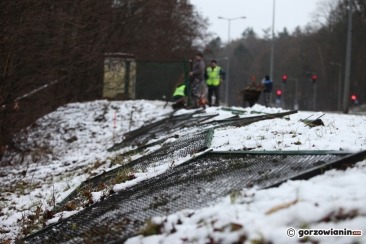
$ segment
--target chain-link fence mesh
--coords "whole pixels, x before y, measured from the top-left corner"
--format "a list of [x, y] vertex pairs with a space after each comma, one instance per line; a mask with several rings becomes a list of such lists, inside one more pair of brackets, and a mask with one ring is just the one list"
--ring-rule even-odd
[[167, 118], [157, 121], [125, 134], [122, 142], [116, 144], [111, 148], [107, 150], [114, 151], [124, 147], [131, 146], [141, 146], [146, 145], [149, 141], [154, 139], [163, 138], [171, 134], [175, 131], [185, 128], [199, 126], [201, 122], [203, 122], [217, 115], [202, 115], [198, 117], [193, 116], [201, 112], [202, 111], [198, 111], [194, 113], [185, 114], [177, 116], [171, 116]]
[[206, 206], [231, 192], [254, 186], [265, 188], [290, 178], [301, 175], [301, 173], [330, 163], [342, 158], [342, 155], [330, 154], [321, 155], [308, 153], [304, 155], [279, 155], [261, 154], [253, 155], [242, 153], [209, 153], [172, 169], [165, 173], [141, 183], [124, 191], [118, 192], [103, 201], [97, 203], [73, 216], [24, 239], [28, 243], [60, 242], [75, 243], [106, 243], [121, 242], [136, 234], [147, 220], [154, 216], [163, 216], [184, 209], [196, 209]]
[[121, 183], [124, 181], [131, 180], [135, 173], [139, 172], [140, 173], [146, 172], [147, 170], [156, 168], [163, 164], [173, 165], [175, 161], [193, 154], [204, 151], [207, 147], [207, 142], [212, 133], [211, 131], [205, 131], [199, 133], [183, 136], [170, 143], [164, 144], [161, 148], [150, 154], [141, 157], [127, 164], [114, 169], [92, 178], [84, 182], [58, 205], [54, 210], [56, 212], [63, 210], [70, 210], [71, 206], [86, 206], [90, 204], [90, 196], [91, 192], [103, 191], [107, 196], [113, 185]]
[[183, 129], [181, 128], [202, 127], [199, 129], [204, 130], [208, 126], [213, 127], [236, 126], [244, 126], [257, 121], [269, 119], [278, 118], [298, 112], [296, 111], [292, 111], [274, 114], [269, 114], [242, 118], [238, 117], [220, 120], [209, 120], [218, 114], [204, 114], [199, 110], [193, 113], [184, 114], [177, 116], [171, 116], [139, 128], [133, 131], [126, 133], [122, 142], [116, 144], [107, 150], [110, 151], [114, 151], [129, 146], [134, 146], [143, 147], [151, 140], [159, 138], [163, 138], [170, 135], [176, 131]]
[[[116, 179], [130, 180], [129, 177], [135, 173], [163, 165], [174, 165], [174, 160], [184, 159], [186, 162], [180, 166], [172, 167], [167, 171], [124, 190], [117, 192], [110, 192], [106, 199], [89, 206], [75, 215], [46, 228], [24, 239], [28, 243], [42, 243], [46, 242], [69, 243], [107, 243], [122, 242], [132, 236], [137, 234], [146, 221], [154, 216], [163, 216], [184, 209], [196, 209], [206, 206], [231, 192], [255, 186], [259, 188], [266, 188], [277, 185], [289, 179], [295, 179], [308, 178], [323, 172], [327, 169], [342, 162], [353, 163], [365, 156], [366, 152], [361, 156], [347, 157], [345, 152], [312, 151], [298, 152], [210, 152], [195, 158], [189, 157], [208, 148], [215, 128], [226, 126], [244, 126], [259, 120], [281, 117], [296, 112], [292, 111], [279, 114], [258, 116], [247, 118], [238, 118], [220, 121], [213, 121], [202, 126], [202, 122], [214, 116], [201, 114], [198, 118], [190, 114], [167, 118], [154, 124], [143, 127], [126, 135], [126, 143], [151, 140], [155, 135], [162, 137], [170, 132], [171, 140], [155, 151], [120, 167], [86, 181], [63, 201], [58, 206], [55, 210], [65, 210], [70, 202], [80, 204], [85, 196], [84, 192], [100, 191], [101, 186], [107, 184], [112, 185], [118, 183]], [[172, 137], [172, 131], [188, 125], [197, 127], [194, 133], [183, 136]], [[150, 144], [145, 145], [134, 150], [140, 150]], [[128, 178], [119, 177], [123, 175]]]
[[[196, 127], [200, 126], [201, 132], [197, 129], [193, 135], [186, 135], [162, 146], [161, 148], [150, 154], [146, 155], [123, 166], [110, 171], [86, 181], [61, 202], [57, 206], [53, 211], [58, 212], [64, 210], [72, 210], [80, 207], [87, 206], [93, 203], [91, 193], [102, 191], [104, 196], [109, 195], [112, 190], [112, 186], [133, 179], [135, 173], [145, 172], [150, 168], [157, 167], [162, 164], [167, 164], [174, 165], [174, 160], [178, 160], [185, 157], [202, 151], [208, 148], [213, 134], [213, 129], [209, 130], [203, 130], [208, 126], [202, 126], [200, 123], [217, 115], [198, 114], [202, 111], [198, 111], [195, 113], [185, 114], [178, 116], [172, 116], [140, 128], [126, 134], [123, 142], [114, 146], [109, 150], [116, 150], [116, 148], [123, 146], [127, 143], [147, 141], [158, 136], [162, 138], [183, 127]], [[214, 121], [210, 123], [218, 127], [230, 125], [243, 126], [260, 120], [273, 118], [274, 115], [264, 115], [247, 118], [239, 118], [220, 121]], [[145, 145], [132, 151], [138, 152], [147, 146]], [[147, 145], [156, 146], [154, 142]], [[275, 116], [283, 116], [283, 114], [278, 114]], [[164, 143], [161, 139], [159, 143]]]
[[137, 84], [136, 89], [136, 98], [138, 99], [161, 100], [164, 96], [170, 101], [175, 87], [178, 82], [183, 78], [184, 82], [185, 67], [186, 65], [184, 60], [182, 60], [178, 62], [150, 62], [138, 61], [137, 64], [136, 80]]

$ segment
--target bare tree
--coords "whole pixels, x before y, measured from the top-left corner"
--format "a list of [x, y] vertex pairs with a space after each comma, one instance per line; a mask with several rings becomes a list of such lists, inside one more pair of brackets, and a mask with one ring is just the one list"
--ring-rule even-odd
[[[5, 0], [0, 3], [1, 32], [0, 43], [2, 49], [0, 53], [1, 81], [0, 85], [1, 119], [0, 123], [1, 145], [10, 144], [12, 135], [17, 131], [30, 123], [40, 116], [51, 111], [56, 107], [68, 101], [88, 99], [98, 97], [101, 89], [100, 78], [103, 72], [100, 68], [105, 47], [105, 39], [109, 30], [109, 22], [108, 18], [110, 10], [110, 4], [92, 0], [52, 2], [42, 0], [31, 0], [26, 2], [17, 0], [11, 1]], [[32, 92], [47, 84], [54, 84], [54, 81], [60, 81], [55, 87], [51, 86], [36, 93]], [[23, 96], [31, 92], [32, 96]], [[14, 110], [15, 101], [18, 107]]]
[[[0, 145], [9, 145], [13, 134], [31, 123], [37, 118], [70, 101], [82, 101], [100, 98], [102, 94], [103, 70], [104, 53], [109, 52], [122, 52], [133, 53], [140, 60], [162, 61], [167, 60], [181, 60], [190, 55], [194, 49], [194, 40], [201, 38], [206, 22], [195, 10], [188, 0], [116, 0], [112, 1], [84, 0], [77, 1], [71, 0], [56, 1], [38, 0], [23, 1], [19, 0], [2, 0], [0, 4], [0, 64], [1, 70], [0, 81]], [[47, 84], [53, 84], [35, 93], [33, 91]], [[32, 96], [22, 96], [31, 92]], [[14, 111], [15, 101], [17, 106]]]
[[195, 40], [202, 37], [203, 31], [208, 22], [199, 15], [188, 1], [171, 0], [171, 1], [156, 0], [142, 1], [123, 1], [120, 6], [114, 10], [113, 31], [111, 41], [111, 47], [112, 51], [117, 51], [122, 45], [127, 50], [134, 53], [137, 59], [160, 61], [163, 60], [174, 60], [181, 59], [188, 55], [193, 49]]

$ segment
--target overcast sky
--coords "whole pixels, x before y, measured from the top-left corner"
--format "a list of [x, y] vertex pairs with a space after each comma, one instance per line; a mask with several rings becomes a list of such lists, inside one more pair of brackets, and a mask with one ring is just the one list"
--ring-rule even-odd
[[[234, 18], [243, 16], [247, 19], [240, 19], [231, 21], [230, 40], [239, 38], [243, 32], [248, 27], [253, 28], [255, 32], [261, 36], [263, 36], [263, 32], [262, 30], [272, 26], [273, 0], [191, 0], [191, 2], [202, 15], [210, 20], [209, 31], [217, 35], [225, 42], [228, 40], [228, 20], [222, 20], [218, 19], [218, 15], [227, 18]], [[312, 22], [313, 16], [316, 11], [319, 2], [325, 1], [323, 0], [275, 0], [275, 32], [282, 31], [285, 26], [291, 34], [297, 25], [303, 27]]]

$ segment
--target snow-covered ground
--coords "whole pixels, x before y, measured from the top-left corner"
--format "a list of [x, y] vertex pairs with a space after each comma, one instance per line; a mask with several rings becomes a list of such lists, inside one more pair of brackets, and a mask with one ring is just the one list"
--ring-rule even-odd
[[[85, 180], [118, 165], [113, 165], [113, 159], [132, 147], [124, 148], [112, 153], [106, 150], [116, 143], [121, 141], [123, 134], [141, 126], [161, 119], [172, 111], [169, 105], [164, 109], [164, 102], [140, 100], [120, 102], [101, 101], [69, 104], [40, 119], [19, 136], [18, 143], [23, 153], [7, 155], [2, 161], [0, 172], [1, 193], [0, 198], [0, 241], [13, 240], [40, 228], [45, 223], [50, 210]], [[306, 181], [289, 181], [276, 188], [262, 190], [244, 189], [235, 196], [229, 196], [218, 201], [215, 205], [202, 209], [187, 209], [166, 217], [158, 216], [153, 219], [153, 224], [160, 226], [161, 234], [147, 237], [139, 236], [130, 239], [128, 243], [208, 243], [212, 241], [216, 243], [230, 243], [244, 241], [268, 241], [274, 243], [298, 243], [301, 229], [346, 230], [362, 230], [362, 236], [328, 237], [313, 236], [303, 240], [325, 243], [366, 243], [365, 233], [366, 229], [366, 160], [344, 171], [332, 170]], [[217, 151], [238, 150], [342, 150], [356, 152], [366, 149], [366, 116], [315, 112], [300, 112], [283, 118], [260, 121], [244, 127], [228, 127], [216, 129], [210, 149]], [[265, 113], [277, 113], [283, 110], [256, 105], [251, 108], [232, 108], [243, 111], [241, 117], [254, 116]], [[205, 109], [207, 114], [219, 114], [212, 120], [233, 117], [233, 112], [214, 107]], [[311, 127], [300, 121], [307, 118], [314, 119], [319, 118], [324, 122], [324, 126]], [[52, 221], [72, 215], [77, 211], [59, 213]], [[117, 189], [139, 183], [130, 181], [114, 187]], [[102, 194], [95, 191], [92, 196], [97, 200]], [[295, 230], [295, 238], [287, 237], [291, 230]], [[186, 110], [180, 110], [177, 114], [193, 112]], [[186, 129], [185, 133], [195, 133]]]

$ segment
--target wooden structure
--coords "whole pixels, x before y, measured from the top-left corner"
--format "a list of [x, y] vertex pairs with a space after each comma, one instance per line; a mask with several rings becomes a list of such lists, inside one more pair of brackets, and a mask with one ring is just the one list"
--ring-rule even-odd
[[136, 65], [135, 58], [133, 54], [123, 53], [106, 53], [104, 61], [104, 70], [103, 93], [103, 98], [115, 100], [133, 99], [135, 98], [136, 80]]

